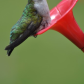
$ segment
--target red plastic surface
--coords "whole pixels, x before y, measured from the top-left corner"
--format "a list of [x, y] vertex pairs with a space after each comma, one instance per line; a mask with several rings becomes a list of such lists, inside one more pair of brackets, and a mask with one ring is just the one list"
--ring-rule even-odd
[[55, 30], [59, 32], [69, 39], [70, 40], [78, 47], [84, 52], [84, 35], [82, 31], [76, 22], [73, 15], [72, 10], [78, 0], [62, 0], [59, 4], [50, 11], [51, 21], [52, 19], [51, 23], [52, 24], [48, 27], [38, 32], [37, 35], [43, 34], [45, 32], [50, 29], [51, 29]]

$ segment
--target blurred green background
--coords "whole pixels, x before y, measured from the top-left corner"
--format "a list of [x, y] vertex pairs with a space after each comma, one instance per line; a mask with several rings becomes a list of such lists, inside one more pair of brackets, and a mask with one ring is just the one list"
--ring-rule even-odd
[[[0, 84], [84, 84], [84, 53], [78, 48], [70, 41], [65, 37], [59, 33], [55, 31], [52, 31], [50, 30], [45, 33], [41, 35], [36, 38], [32, 37], [29, 38], [23, 43], [14, 50], [10, 57], [9, 58], [6, 54], [6, 51], [4, 50], [5, 46], [7, 46], [9, 42], [9, 36], [11, 28], [18, 20], [22, 14], [22, 12], [24, 8], [27, 3], [27, 0], [0, 0]], [[84, 3], [78, 2], [74, 8], [73, 10], [74, 16], [75, 17], [77, 22], [83, 31], [84, 31]], [[49, 8], [51, 9], [58, 4], [61, 0], [48, 0]]]

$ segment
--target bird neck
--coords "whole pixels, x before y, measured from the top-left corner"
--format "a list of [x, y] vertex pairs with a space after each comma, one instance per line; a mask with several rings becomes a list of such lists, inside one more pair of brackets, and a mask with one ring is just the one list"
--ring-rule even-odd
[[33, 4], [35, 2], [32, 0], [28, 0], [28, 4]]

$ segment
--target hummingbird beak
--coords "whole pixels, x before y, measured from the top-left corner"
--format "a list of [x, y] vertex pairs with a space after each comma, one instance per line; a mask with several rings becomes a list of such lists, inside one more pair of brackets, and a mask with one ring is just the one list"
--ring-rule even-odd
[[84, 34], [82, 30], [80, 28], [76, 22], [75, 18], [74, 18], [72, 10], [75, 5], [76, 4], [78, 0], [62, 0], [59, 4], [50, 11], [51, 21], [52, 19], [51, 23], [52, 24], [48, 27], [38, 32], [36, 35], [38, 35], [42, 34], [50, 29], [54, 30], [59, 32], [71, 41], [79, 48], [84, 52]]

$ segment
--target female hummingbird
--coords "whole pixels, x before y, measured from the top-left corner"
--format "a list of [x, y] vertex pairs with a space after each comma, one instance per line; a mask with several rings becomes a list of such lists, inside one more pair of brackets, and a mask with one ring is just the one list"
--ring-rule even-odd
[[50, 25], [51, 20], [49, 12], [49, 8], [46, 0], [28, 0], [28, 3], [25, 8], [23, 12], [21, 17], [17, 22], [12, 28], [10, 34], [10, 44], [4, 49], [7, 50], [7, 54], [9, 57], [11, 53], [15, 47], [16, 47], [24, 41], [30, 36], [35, 34], [36, 33], [40, 30]]

